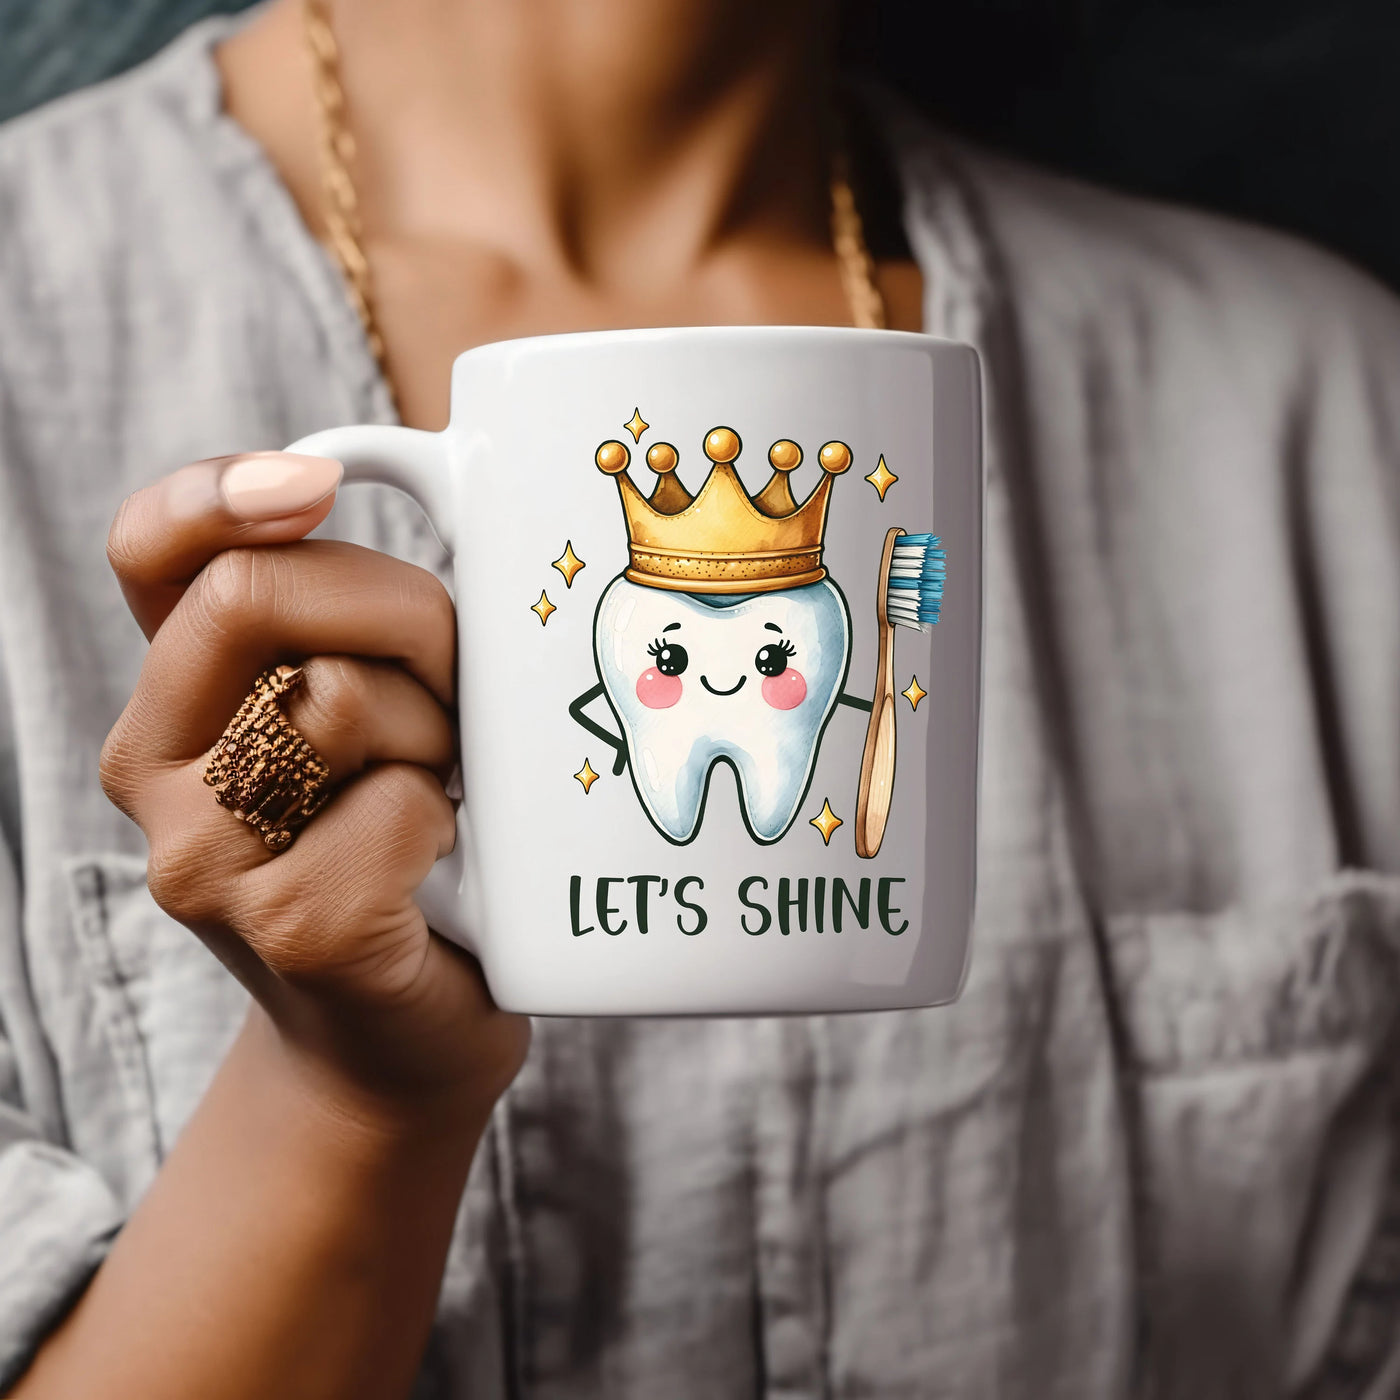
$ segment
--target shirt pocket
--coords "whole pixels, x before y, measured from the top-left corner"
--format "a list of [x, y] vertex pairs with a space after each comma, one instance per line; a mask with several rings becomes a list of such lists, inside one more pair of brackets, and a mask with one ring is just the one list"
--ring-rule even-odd
[[192, 932], [163, 913], [148, 893], [143, 859], [104, 852], [72, 859], [65, 868], [73, 934], [80, 957], [85, 987], [83, 1030], [61, 1053], [65, 1106], [73, 1148], [99, 1168], [129, 1207], [149, 1184], [170, 1146], [203, 1095], [241, 1023], [248, 999], [244, 989]]
[[[1139, 1155], [1141, 1272], [1152, 1394], [1166, 1398], [1290, 1394], [1337, 1362], [1337, 1347], [1351, 1345], [1380, 1270], [1392, 1308], [1400, 1283], [1400, 1258], [1386, 1221], [1400, 1207], [1393, 1181], [1397, 1098], [1390, 1067], [1400, 1006], [1400, 878], [1349, 871], [1286, 903], [1258, 909], [1118, 915], [1107, 928]], [[1345, 1361], [1355, 1375], [1378, 1368], [1385, 1342]]]

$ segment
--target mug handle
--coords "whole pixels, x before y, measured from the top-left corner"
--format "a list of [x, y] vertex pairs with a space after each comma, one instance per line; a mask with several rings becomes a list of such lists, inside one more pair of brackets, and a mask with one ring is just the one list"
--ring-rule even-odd
[[[370, 482], [390, 486], [411, 497], [420, 507], [449, 555], [455, 551], [450, 476], [445, 435], [391, 425], [358, 425], [325, 430], [300, 439], [285, 449], [290, 452], [336, 459], [344, 465], [344, 483]], [[457, 804], [457, 840], [453, 852], [436, 862], [416, 894], [417, 901], [431, 929], [477, 956], [476, 944], [465, 925], [464, 910], [467, 894], [466, 852], [470, 845], [464, 805]]]

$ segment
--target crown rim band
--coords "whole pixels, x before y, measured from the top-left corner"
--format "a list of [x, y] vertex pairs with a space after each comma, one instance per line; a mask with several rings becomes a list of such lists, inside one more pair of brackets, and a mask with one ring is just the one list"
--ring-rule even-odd
[[727, 579], [707, 580], [652, 574], [630, 567], [624, 570], [624, 577], [633, 583], [657, 589], [694, 594], [756, 594], [791, 589], [822, 581], [829, 576], [825, 567], [818, 567], [796, 575], [766, 576], [755, 579]]
[[711, 563], [717, 561], [736, 563], [761, 560], [810, 559], [815, 563], [821, 562], [822, 545], [806, 546], [796, 549], [725, 551], [677, 550], [655, 545], [634, 543], [629, 547], [634, 560], [638, 557], [683, 561], [693, 563]]

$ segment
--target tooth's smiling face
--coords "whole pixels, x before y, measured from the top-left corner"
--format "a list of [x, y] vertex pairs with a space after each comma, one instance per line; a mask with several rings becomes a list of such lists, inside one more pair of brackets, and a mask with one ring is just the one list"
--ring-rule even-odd
[[742, 596], [694, 595], [637, 585], [620, 576], [606, 590], [598, 608], [595, 643], [600, 678], [623, 727], [636, 788], [656, 827], [673, 842], [688, 842], [698, 829], [710, 772], [723, 759], [737, 771], [744, 813], [753, 836], [766, 843], [777, 839], [789, 828], [805, 795], [822, 731], [836, 701], [848, 665], [850, 626], [843, 597], [830, 579], [796, 589]]
[[[692, 670], [690, 651], [682, 634], [698, 629], [686, 629], [682, 622], [671, 622], [647, 648], [647, 654], [655, 660], [639, 675], [635, 689], [638, 700], [649, 709], [668, 709], [678, 704], [685, 692], [684, 674], [689, 673], [708, 694], [723, 697], [735, 696], [750, 681], [750, 672], [742, 668], [748, 657], [731, 655], [737, 645], [742, 650], [746, 634], [754, 633], [752, 626], [725, 636], [722, 648], [709, 647], [710, 659], [726, 665], [738, 662], [741, 669], [730, 685], [727, 676], [717, 684], [708, 674]], [[778, 622], [764, 621], [763, 630], [777, 635], [749, 638], [757, 645], [750, 661], [764, 702], [774, 709], [788, 711], [802, 704], [808, 695], [805, 677], [794, 663], [797, 647]], [[706, 628], [701, 628], [702, 641], [711, 635]]]

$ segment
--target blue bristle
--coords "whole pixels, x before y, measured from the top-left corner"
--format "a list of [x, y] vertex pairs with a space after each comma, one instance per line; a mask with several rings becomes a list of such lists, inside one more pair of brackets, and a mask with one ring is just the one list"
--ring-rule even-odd
[[946, 553], [938, 536], [924, 533], [903, 535], [896, 541], [892, 557], [887, 610], [893, 623], [922, 630], [938, 622], [941, 610], [946, 574]]

